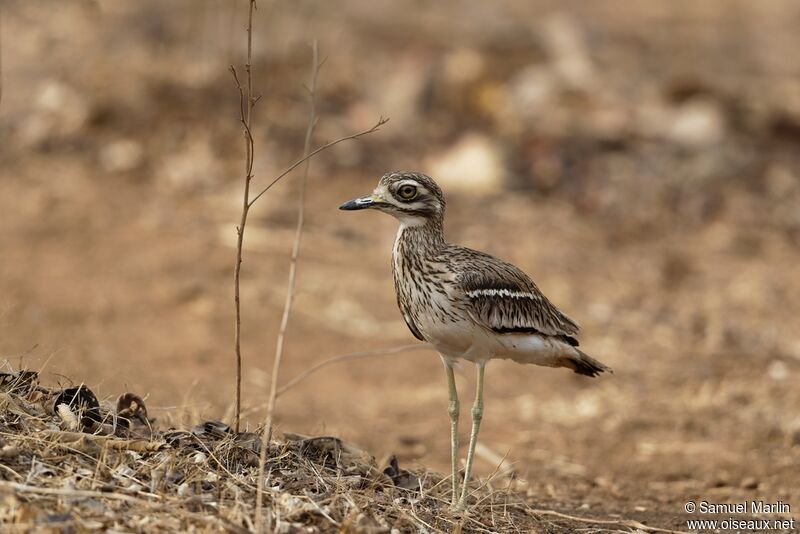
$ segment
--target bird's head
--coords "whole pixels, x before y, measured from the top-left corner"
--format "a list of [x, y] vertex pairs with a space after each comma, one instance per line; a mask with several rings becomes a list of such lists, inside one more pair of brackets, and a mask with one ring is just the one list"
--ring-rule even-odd
[[380, 178], [377, 186], [371, 194], [367, 196], [351, 200], [341, 205], [338, 209], [347, 210], [376, 209], [390, 214], [397, 218], [404, 226], [422, 226], [429, 222], [436, 222], [441, 223], [444, 214], [445, 202], [443, 194], [440, 188], [433, 179], [421, 173], [406, 171], [399, 171], [386, 174]]

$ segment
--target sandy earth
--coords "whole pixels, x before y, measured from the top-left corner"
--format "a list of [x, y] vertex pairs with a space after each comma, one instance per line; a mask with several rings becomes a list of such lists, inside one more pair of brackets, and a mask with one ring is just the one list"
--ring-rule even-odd
[[[501, 456], [513, 468], [514, 484], [538, 506], [598, 517], [627, 517], [670, 528], [685, 528], [684, 502], [784, 501], [800, 519], [800, 269], [800, 164], [800, 70], [782, 55], [800, 44], [790, 25], [800, 13], [789, 1], [724, 9], [721, 2], [678, 3], [670, 10], [620, 9], [621, 1], [582, 8], [577, 4], [504, 2], [493, 12], [470, 3], [453, 18], [449, 2], [426, 13], [407, 13], [383, 1], [369, 8], [352, 2], [340, 13], [305, 1], [291, 8], [263, 3], [257, 22], [256, 85], [265, 92], [257, 118], [256, 178], [263, 181], [294, 159], [302, 146], [309, 39], [317, 35], [329, 59], [323, 71], [319, 142], [366, 127], [381, 114], [393, 117], [380, 133], [327, 151], [313, 165], [294, 316], [289, 331], [281, 382], [332, 356], [414, 343], [394, 304], [389, 258], [396, 222], [377, 213], [340, 213], [340, 202], [369, 191], [380, 174], [394, 168], [459, 169], [452, 147], [472, 147], [466, 168], [487, 169], [473, 185], [445, 176], [448, 239], [507, 258], [531, 274], [548, 296], [582, 325], [582, 348], [615, 369], [615, 375], [590, 380], [568, 372], [499, 362], [489, 365], [478, 475], [488, 476]], [[230, 417], [234, 378], [232, 274], [242, 163], [236, 92], [225, 66], [239, 55], [243, 13], [234, 14], [220, 1], [196, 9], [146, 2], [138, 9], [110, 1], [46, 7], [43, 2], [6, 2], [2, 23], [3, 89], [0, 114], [0, 354], [14, 367], [40, 368], [51, 382], [84, 381], [109, 398], [128, 390], [147, 395], [151, 413], [164, 420]], [[401, 462], [445, 470], [448, 464], [447, 394], [438, 356], [424, 349], [328, 366], [288, 391], [279, 402], [279, 430], [332, 435], [357, 443], [379, 458], [396, 453]], [[248, 426], [260, 422], [283, 299], [295, 218], [296, 183], [287, 179], [255, 208], [248, 228], [243, 275], [244, 394]], [[495, 96], [525, 72], [534, 82], [520, 85], [534, 116], [499, 110], [507, 99]], [[465, 406], [471, 401], [474, 369], [467, 363], [458, 377]], [[387, 8], [399, 12], [391, 25], [381, 13]], [[462, 410], [465, 439], [469, 410]], [[580, 91], [569, 84], [595, 84]]]

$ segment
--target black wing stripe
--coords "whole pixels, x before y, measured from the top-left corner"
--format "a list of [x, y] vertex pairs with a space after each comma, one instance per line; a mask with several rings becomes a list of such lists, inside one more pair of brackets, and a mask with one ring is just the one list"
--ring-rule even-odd
[[578, 326], [554, 306], [539, 292], [489, 288], [477, 288], [464, 291], [471, 305], [474, 317], [486, 326], [498, 333], [524, 332], [537, 333], [546, 335], [563, 336], [565, 341], [576, 346], [577, 342], [574, 337], [578, 330]]

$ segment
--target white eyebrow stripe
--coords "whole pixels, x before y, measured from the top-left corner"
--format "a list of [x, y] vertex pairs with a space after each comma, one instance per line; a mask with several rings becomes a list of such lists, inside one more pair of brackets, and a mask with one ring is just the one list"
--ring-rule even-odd
[[523, 298], [536, 299], [536, 295], [528, 292], [513, 291], [506, 289], [477, 289], [475, 290], [467, 291], [466, 294], [468, 297], [473, 298], [482, 296], [491, 297]]

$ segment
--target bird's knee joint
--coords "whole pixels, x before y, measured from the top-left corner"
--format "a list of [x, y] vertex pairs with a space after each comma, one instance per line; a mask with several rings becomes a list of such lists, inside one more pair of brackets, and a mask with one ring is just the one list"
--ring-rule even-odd
[[459, 408], [459, 404], [458, 401], [450, 401], [448, 405], [448, 414], [449, 414], [451, 418], [456, 418], [458, 417], [460, 412]]
[[477, 404], [473, 406], [471, 411], [472, 417], [474, 421], [479, 421], [482, 419], [483, 413], [483, 405], [481, 404]]

